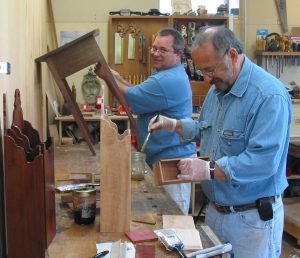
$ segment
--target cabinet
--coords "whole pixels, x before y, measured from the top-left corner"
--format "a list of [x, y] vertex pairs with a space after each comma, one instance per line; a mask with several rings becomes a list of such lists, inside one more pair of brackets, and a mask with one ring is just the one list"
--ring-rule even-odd
[[[132, 84], [138, 84], [144, 81], [153, 71], [150, 53], [150, 49], [155, 38], [157, 31], [164, 27], [173, 27], [180, 31], [185, 36], [186, 46], [185, 57], [190, 58], [189, 53], [189, 49], [191, 45], [193, 37], [193, 33], [189, 33], [193, 28], [196, 32], [200, 27], [210, 25], [223, 25], [228, 26], [228, 17], [220, 16], [109, 16], [108, 41], [108, 62], [111, 68], [117, 71], [122, 75], [124, 79], [128, 81]], [[199, 80], [192, 75], [187, 71], [191, 80], [191, 85], [193, 93], [193, 105], [199, 107], [202, 103], [208, 90], [210, 85]], [[109, 98], [109, 103], [114, 109], [118, 104], [111, 94]]]

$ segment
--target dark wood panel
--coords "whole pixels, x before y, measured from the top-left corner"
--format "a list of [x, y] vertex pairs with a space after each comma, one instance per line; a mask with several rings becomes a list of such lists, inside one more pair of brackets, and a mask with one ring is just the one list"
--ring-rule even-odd
[[4, 153], [10, 153], [4, 156], [5, 181], [6, 215], [7, 242], [8, 258], [17, 258], [21, 255], [25, 258], [44, 258], [46, 245], [45, 240], [44, 190], [44, 178], [40, 173], [43, 169], [43, 159], [42, 155], [37, 156], [33, 162], [27, 162], [23, 147], [18, 147], [10, 136], [4, 135]]
[[2, 142], [2, 138], [1, 119], [0, 121], [0, 258], [5, 258], [6, 256], [6, 244], [5, 231], [6, 233], [5, 225], [5, 221], [4, 202], [4, 180], [3, 161], [3, 155]]

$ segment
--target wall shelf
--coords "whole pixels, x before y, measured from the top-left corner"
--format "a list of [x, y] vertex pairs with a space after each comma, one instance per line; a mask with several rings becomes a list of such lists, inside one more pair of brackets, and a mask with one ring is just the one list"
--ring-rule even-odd
[[256, 51], [256, 56], [300, 56], [300, 52], [279, 52], [263, 51]]

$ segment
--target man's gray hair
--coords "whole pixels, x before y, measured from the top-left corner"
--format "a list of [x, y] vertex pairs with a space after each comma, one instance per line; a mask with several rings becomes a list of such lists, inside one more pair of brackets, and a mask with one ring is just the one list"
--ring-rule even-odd
[[238, 53], [238, 54], [242, 54], [244, 52], [244, 48], [243, 45], [237, 36], [229, 29], [224, 26], [219, 26], [211, 27], [207, 26], [200, 28], [200, 29], [196, 36], [194, 41], [193, 42], [192, 49], [194, 49], [202, 46], [204, 43], [211, 42], [220, 57], [224, 55], [230, 48], [235, 48]]

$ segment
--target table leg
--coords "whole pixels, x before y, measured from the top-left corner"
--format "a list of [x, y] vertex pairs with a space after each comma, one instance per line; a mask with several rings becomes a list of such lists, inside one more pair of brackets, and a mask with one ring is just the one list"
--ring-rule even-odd
[[62, 122], [63, 121], [59, 120], [59, 137], [60, 143], [62, 146]]

